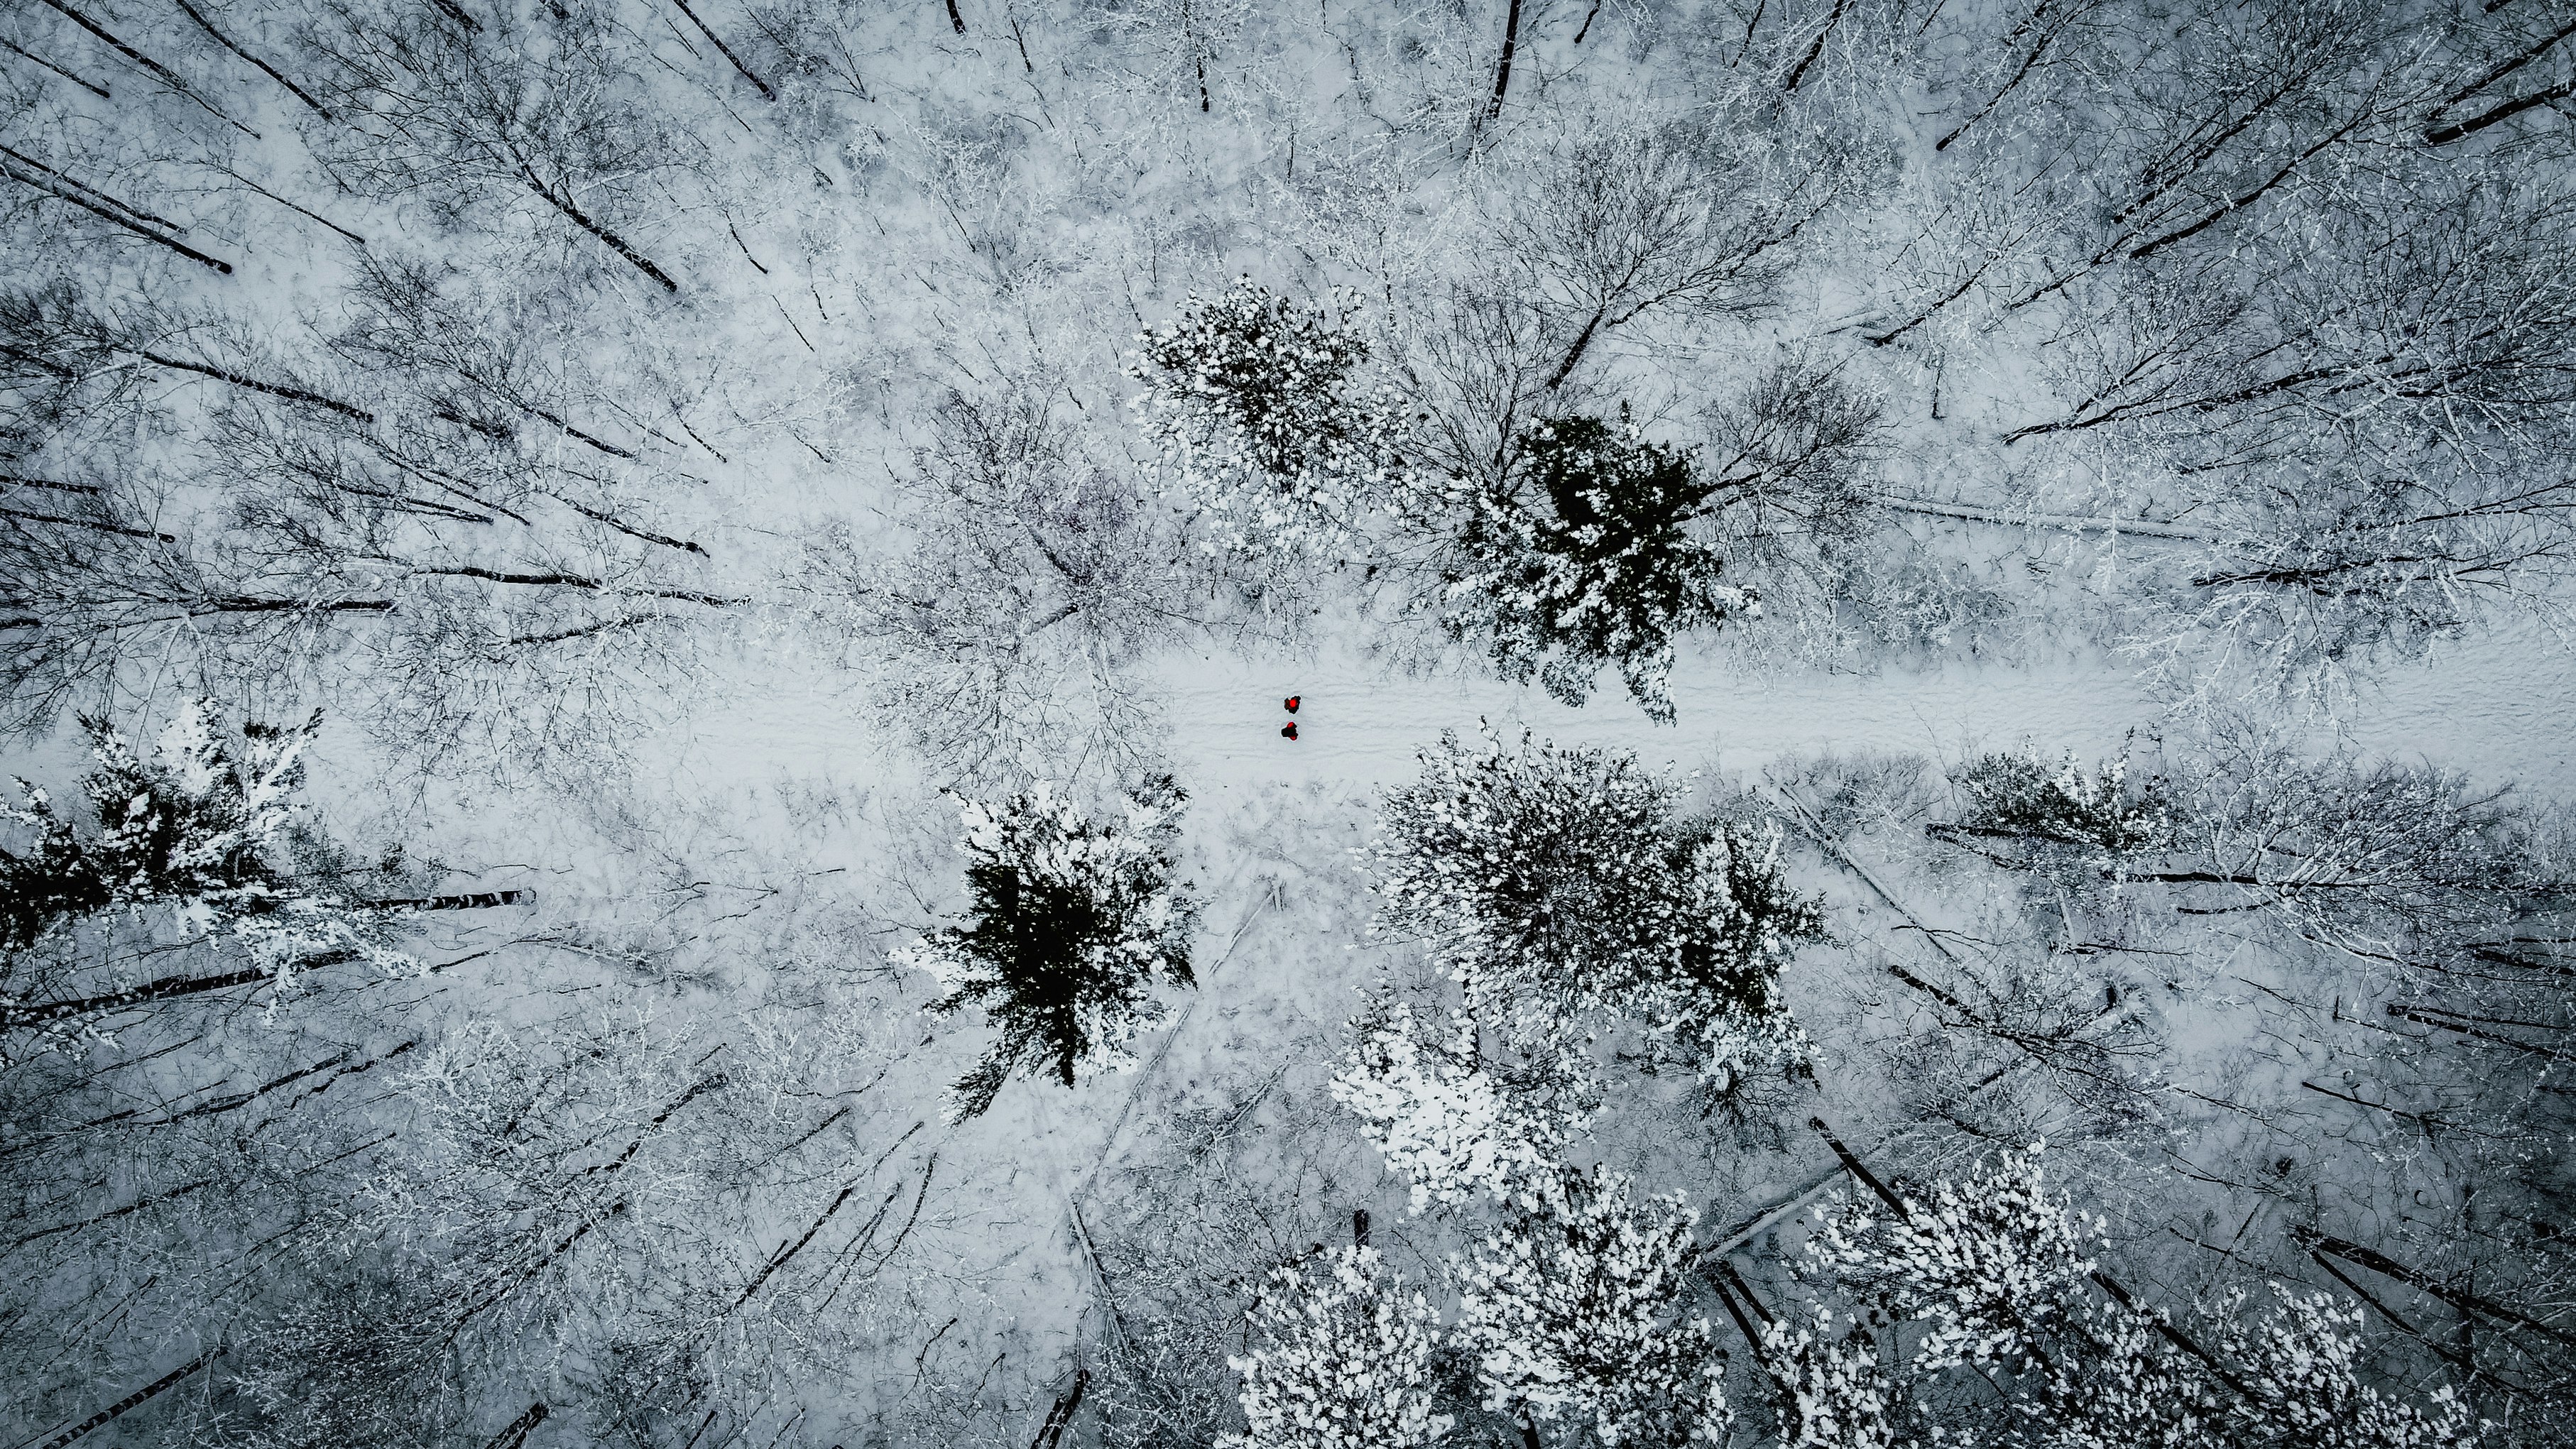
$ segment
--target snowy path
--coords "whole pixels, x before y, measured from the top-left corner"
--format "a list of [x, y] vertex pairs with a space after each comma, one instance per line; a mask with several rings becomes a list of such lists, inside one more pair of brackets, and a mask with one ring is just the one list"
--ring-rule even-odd
[[[1657, 727], [1630, 703], [1614, 679], [1582, 709], [1567, 709], [1539, 691], [1475, 677], [1406, 678], [1351, 654], [1327, 654], [1311, 662], [1228, 655], [1173, 655], [1153, 679], [1169, 720], [1168, 754], [1181, 781], [1200, 797], [1261, 781], [1330, 781], [1377, 787], [1412, 777], [1416, 751], [1446, 729], [1473, 732], [1481, 716], [1507, 729], [1524, 723], [1552, 740], [1631, 749], [1650, 765], [1751, 770], [1782, 754], [1830, 747], [1920, 751], [1948, 760], [1974, 748], [2114, 751], [2130, 727], [2155, 724], [2164, 712], [2137, 679], [2097, 660], [2036, 668], [1978, 667], [1857, 677], [1790, 672], [1767, 682], [1686, 666], [1675, 682], [1678, 724]], [[2345, 712], [2344, 733], [2362, 749], [2462, 768], [2485, 781], [2515, 782], [2534, 794], [2576, 799], [2576, 655], [2523, 624], [2447, 652], [2434, 662], [2390, 670], [2370, 698]], [[708, 696], [757, 702], [706, 713], [639, 759], [639, 775], [666, 774], [717, 792], [824, 762], [876, 757], [853, 700], [819, 678], [813, 689], [710, 689]], [[1300, 740], [1279, 738], [1284, 695], [1301, 694]]]
[[[2156, 722], [2162, 711], [2137, 680], [2096, 663], [2025, 669], [1979, 667], [1870, 677], [1790, 674], [1768, 683], [1685, 669], [1675, 682], [1678, 724], [1657, 727], [1629, 702], [1614, 679], [1583, 709], [1568, 709], [1538, 691], [1475, 678], [1403, 679], [1347, 655], [1298, 666], [1220, 655], [1172, 660], [1164, 686], [1180, 775], [1204, 788], [1240, 780], [1325, 778], [1384, 785], [1412, 774], [1415, 750], [1446, 728], [1472, 732], [1480, 715], [1502, 725], [1525, 723], [1553, 740], [1629, 748], [1648, 762], [1747, 769], [1787, 752], [1828, 747], [1928, 751], [1947, 759], [1970, 747], [2113, 750], [2129, 727]], [[2576, 797], [2576, 655], [2524, 628], [2504, 631], [2429, 663], [2395, 670], [2343, 723], [2351, 740], [2368, 750], [2428, 759], [2540, 792]], [[1302, 694], [1299, 741], [1279, 739], [1283, 695]]]

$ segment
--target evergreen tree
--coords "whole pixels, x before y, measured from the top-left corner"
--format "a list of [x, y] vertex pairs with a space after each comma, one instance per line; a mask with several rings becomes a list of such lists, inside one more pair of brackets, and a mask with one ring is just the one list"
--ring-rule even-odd
[[1000, 1035], [981, 1062], [955, 1085], [951, 1116], [958, 1121], [984, 1113], [1013, 1073], [1053, 1076], [1065, 1086], [1126, 1064], [1125, 1044], [1164, 1013], [1150, 991], [1161, 982], [1194, 986], [1187, 946], [1196, 911], [1185, 886], [1172, 881], [1178, 812], [1186, 796], [1166, 778], [1149, 783], [1128, 798], [1123, 821], [1095, 822], [1045, 784], [995, 804], [961, 798], [972, 920], [928, 934], [897, 959], [933, 973], [947, 990], [931, 1009], [946, 1015], [981, 1006]]
[[[1624, 404], [1616, 420], [1570, 412], [1509, 432], [1489, 471], [1453, 479], [1448, 491], [1467, 505], [1442, 570], [1438, 615], [1451, 638], [1483, 643], [1506, 678], [1538, 681], [1566, 704], [1583, 704], [1603, 668], [1616, 668], [1639, 706], [1659, 723], [1673, 721], [1668, 683], [1680, 635], [1764, 614], [1763, 577], [1811, 610], [1876, 594], [1878, 581], [1855, 589], [1851, 549], [1874, 506], [1859, 481], [1878, 432], [1878, 404], [1831, 369], [1794, 360], [1764, 372], [1741, 394], [1712, 404], [1704, 415], [1705, 443], [1684, 447], [1648, 440]], [[1888, 568], [1884, 547], [1873, 547], [1867, 569]]]
[[13, 954], [35, 946], [79, 919], [108, 913], [161, 914], [189, 941], [226, 937], [287, 986], [296, 968], [328, 955], [368, 959], [389, 970], [410, 970], [416, 964], [388, 944], [400, 914], [376, 908], [356, 895], [336, 852], [300, 821], [294, 796], [305, 780], [304, 752], [320, 723], [319, 712], [294, 730], [246, 723], [239, 752], [217, 731], [215, 702], [201, 698], [186, 705], [159, 737], [149, 760], [103, 718], [83, 717], [94, 764], [78, 785], [95, 828], [85, 833], [56, 809], [48, 793], [20, 780], [20, 800], [4, 814], [34, 833], [35, 843], [23, 852], [0, 851], [0, 948]]
[[1688, 527], [1701, 514], [1713, 487], [1698, 473], [1695, 451], [1646, 441], [1624, 411], [1616, 424], [1583, 415], [1552, 419], [1524, 431], [1517, 442], [1522, 468], [1547, 508], [1527, 507], [1514, 492], [1488, 491], [1469, 515], [1444, 591], [1443, 625], [1454, 638], [1486, 640], [1500, 674], [1518, 683], [1537, 677], [1552, 695], [1574, 706], [1585, 702], [1601, 669], [1615, 666], [1647, 714], [1666, 723], [1674, 717], [1667, 686], [1679, 634], [1761, 612], [1758, 591], [1721, 581], [1725, 558]]
[[1388, 794], [1382, 813], [1380, 928], [1423, 942], [1463, 987], [1468, 1013], [1523, 1052], [1545, 1053], [1588, 1020], [1636, 1020], [1719, 1091], [1732, 1090], [1747, 1072], [1803, 1068], [1807, 1040], [1779, 996], [1778, 972], [1796, 946], [1823, 936], [1819, 906], [1786, 886], [1774, 832], [1732, 822], [1693, 823], [1677, 815], [1678, 783], [1643, 771], [1632, 756], [1542, 744], [1526, 734], [1515, 746], [1494, 738], [1478, 750], [1449, 735], [1425, 754], [1422, 779]]
[[1238, 548], [1327, 546], [1348, 536], [1366, 514], [1398, 492], [1404, 475], [1404, 411], [1386, 390], [1367, 391], [1355, 375], [1369, 354], [1352, 301], [1338, 296], [1326, 309], [1305, 309], [1243, 277], [1212, 299], [1192, 291], [1177, 320], [1140, 336], [1141, 353], [1130, 374], [1151, 389], [1138, 403], [1148, 432], [1196, 500], [1222, 518]]

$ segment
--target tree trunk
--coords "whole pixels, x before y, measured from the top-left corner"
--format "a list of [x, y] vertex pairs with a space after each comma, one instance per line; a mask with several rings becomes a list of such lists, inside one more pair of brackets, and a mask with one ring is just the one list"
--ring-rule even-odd
[[1057, 1449], [1065, 1430], [1079, 1406], [1087, 1388], [1090, 1375], [1087, 1369], [1077, 1370], [1073, 1386], [1057, 1400], [1032, 1443], [1032, 1449]]
[[754, 72], [698, 17], [685, 0], [674, 0], [675, 4], [741, 75], [750, 80], [766, 99], [775, 102], [777, 94], [768, 82]]
[[258, 140], [259, 133], [228, 116], [203, 99], [174, 72], [127, 44], [85, 15], [59, 0], [43, 0], [47, 5], [64, 15], [138, 66], [144, 69], [210, 114]]
[[88, 211], [126, 230], [155, 242], [181, 255], [226, 275], [233, 273], [231, 264], [196, 250], [174, 239], [80, 196], [66, 187], [53, 184], [22, 171], [13, 165], [0, 168], [13, 179]]
[[1544, 391], [1555, 392], [1572, 372], [1585, 352], [1606, 317], [1608, 306], [1605, 302], [1586, 323], [1564, 357], [1546, 381]]
[[36, 1445], [34, 1449], [61, 1449], [163, 1392], [214, 1359], [222, 1351], [219, 1345], [183, 1365], [72, 1427]]
[[525, 184], [535, 193], [580, 227], [607, 245], [640, 271], [672, 293], [679, 291], [676, 281], [622, 239], [583, 213], [567, 197], [559, 196], [537, 178], [531, 168], [522, 162], [520, 173]]
[[1838, 25], [1849, 0], [1836, 0], [1836, 4], [1825, 27], [1821, 30], [1806, 54], [1785, 80], [1783, 87], [1784, 91], [1795, 92], [1807, 71], [1820, 56], [1828, 37]]
[[1500, 53], [1494, 90], [1486, 117], [1489, 121], [1498, 118], [1505, 98], [1517, 44], [1517, 33], [1522, 13], [1522, 0], [1510, 0], [1507, 13], [1506, 31]]
[[388, 910], [403, 909], [426, 911], [460, 910], [493, 908], [517, 904], [531, 896], [529, 892], [514, 889], [502, 891], [456, 894], [419, 898], [371, 900], [363, 903], [372, 908]]
[[220, 31], [187, 0], [177, 0], [178, 7], [193, 21], [227, 50], [267, 75], [326, 120], [335, 119], [319, 101], [267, 63], [245, 50]]

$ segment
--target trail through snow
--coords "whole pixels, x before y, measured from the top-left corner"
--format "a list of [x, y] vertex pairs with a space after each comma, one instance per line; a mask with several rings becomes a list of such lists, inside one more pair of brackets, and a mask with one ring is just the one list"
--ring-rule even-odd
[[[1974, 748], [2111, 751], [2133, 726], [2152, 726], [2168, 713], [2137, 675], [2094, 661], [2037, 667], [1959, 666], [1926, 673], [1731, 675], [1705, 662], [1675, 672], [1676, 725], [1658, 727], [1627, 699], [1614, 678], [1582, 709], [1565, 707], [1538, 690], [1475, 677], [1407, 679], [1346, 653], [1307, 663], [1218, 655], [1169, 660], [1163, 683], [1179, 775], [1199, 789], [1251, 779], [1332, 779], [1382, 786], [1411, 776], [1416, 750], [1446, 729], [1473, 731], [1482, 717], [1505, 729], [1524, 724], [1552, 740], [1629, 749], [1651, 764], [1749, 769], [1784, 754], [1830, 748], [1920, 751], [1947, 760]], [[2576, 655], [2527, 626], [2501, 628], [2423, 663], [2393, 668], [2336, 722], [2320, 721], [2311, 733], [2320, 745], [2337, 730], [2363, 751], [2432, 761], [2541, 794], [2576, 797]], [[1297, 742], [1279, 738], [1282, 695], [1302, 694]]]

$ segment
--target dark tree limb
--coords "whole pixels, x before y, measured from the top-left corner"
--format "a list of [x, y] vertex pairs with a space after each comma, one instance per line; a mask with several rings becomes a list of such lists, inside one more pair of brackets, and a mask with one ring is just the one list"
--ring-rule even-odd
[[567, 499], [563, 499], [567, 506], [592, 519], [639, 540], [705, 557], [710, 556], [704, 547], [692, 541], [678, 539], [634, 527], [607, 513]]
[[549, 1418], [551, 1411], [546, 1403], [540, 1401], [534, 1403], [487, 1442], [485, 1449], [520, 1449], [533, 1430]]
[[2542, 106], [2576, 93], [2576, 77], [2566, 81], [2501, 104], [2469, 120], [2430, 129], [2423, 135], [2427, 144], [2438, 146], [2459, 140], [2535, 107]]
[[[806, 1246], [855, 1191], [855, 1184], [843, 1186], [833, 1201], [795, 1242], [782, 1248], [761, 1268], [738, 1297], [734, 1307], [739, 1308], [750, 1299], [778, 1268], [782, 1267]], [[900, 1183], [894, 1191], [900, 1192]]]
[[1032, 1443], [1031, 1449], [1056, 1449], [1084, 1396], [1090, 1377], [1087, 1368], [1077, 1371], [1072, 1387], [1057, 1400]]
[[1805, 55], [1784, 81], [1783, 90], [1791, 93], [1797, 89], [1807, 71], [1820, 56], [1828, 37], [1837, 26], [1845, 11], [1848, 0], [1838, 0], [1827, 21]]
[[16, 1029], [211, 992], [269, 979], [274, 974], [262, 967], [204, 976], [169, 976], [128, 990], [39, 1005], [0, 1005], [0, 1030]]
[[468, 577], [491, 582], [530, 586], [562, 586], [641, 597], [672, 599], [715, 607], [735, 607], [749, 602], [747, 598], [717, 595], [684, 589], [613, 589], [606, 581], [589, 576], [565, 572], [525, 573], [495, 570], [472, 565], [415, 566], [411, 571], [418, 575]]
[[740, 235], [738, 230], [732, 222], [728, 220], [728, 231], [737, 242], [738, 246], [757, 271], [764, 275], [769, 274], [769, 269], [758, 262], [755, 256], [749, 252], [747, 244]]
[[92, 92], [103, 99], [113, 99], [110, 91], [105, 87], [90, 81], [50, 61], [27, 50], [4, 37], [0, 37], [0, 45], [28, 60]]
[[1555, 392], [1579, 363], [1608, 314], [1608, 308], [1605, 304], [1587, 321], [1563, 358], [1544, 383], [1544, 391]]
[[222, 1351], [220, 1344], [76, 1425], [36, 1445], [32, 1449], [62, 1449], [165, 1391], [212, 1361]]
[[216, 118], [257, 139], [259, 133], [226, 115], [197, 94], [177, 74], [121, 40], [93, 20], [59, 0], [43, 0], [47, 5], [69, 18], [139, 67], [144, 69]]
[[57, 185], [12, 166], [1, 167], [11, 178], [92, 213], [132, 233], [144, 237], [196, 262], [229, 276], [234, 270], [231, 264], [197, 250], [110, 208], [87, 199], [65, 186]]
[[532, 168], [523, 162], [520, 167], [520, 176], [531, 190], [584, 230], [608, 246], [640, 271], [672, 293], [679, 291], [676, 281], [633, 247], [584, 213], [566, 196], [560, 195], [537, 177]]
[[2390, 1001], [2385, 1008], [2389, 1015], [2457, 1034], [2465, 1037], [2554, 1061], [2562, 1058], [2563, 1054], [2556, 1049], [2515, 1039], [2500, 1033], [2426, 1013]]
[[752, 71], [690, 7], [686, 0], [672, 0], [678, 9], [695, 25], [740, 74], [751, 82], [767, 100], [775, 101], [778, 95], [768, 82]]
[[572, 425], [551, 411], [525, 401], [498, 387], [486, 382], [473, 371], [459, 368], [459, 375], [503, 399], [527, 414], [549, 423], [565, 434], [604, 454], [631, 461], [638, 460], [636, 453], [600, 439]]
[[[190, 1182], [172, 1190], [147, 1197], [87, 1219], [40, 1230], [17, 1239], [12, 1248], [22, 1247], [45, 1238], [89, 1227], [186, 1197], [217, 1183], [221, 1179], [210, 1177]], [[387, 1132], [313, 1165], [312, 1171], [394, 1140], [398, 1134]]]
[[516, 647], [564, 642], [658, 622], [659, 616], [643, 615], [621, 617], [540, 633], [511, 636], [506, 642], [509, 646]]
[[2321, 1252], [2371, 1270], [2423, 1292], [2465, 1313], [2473, 1313], [2531, 1330], [2568, 1343], [2576, 1343], [2576, 1334], [2540, 1321], [2475, 1293], [2451, 1287], [2429, 1274], [2400, 1263], [2375, 1250], [2307, 1229], [2295, 1227], [2292, 1234], [2313, 1252]]
[[[2242, 195], [2227, 200], [2199, 220], [2158, 237], [2134, 249], [2129, 260], [2140, 260], [2170, 245], [2186, 240], [2258, 200], [2293, 173], [2298, 167], [2357, 128], [2368, 113], [2365, 109], [2352, 120], [2304, 150], [2268, 179]], [[2472, 123], [2471, 130], [2503, 117], [2495, 116]]]
[[98, 495], [102, 490], [95, 486], [83, 484], [69, 484], [0, 472], [0, 485], [29, 487], [85, 495]]
[[362, 248], [368, 244], [367, 238], [342, 226], [290, 199], [272, 191], [237, 171], [225, 166], [226, 171], [237, 181], [259, 194], [322, 225]]
[[2567, 24], [2519, 53], [2487, 71], [2448, 97], [2427, 120], [2428, 129], [2438, 122], [2440, 114], [2530, 63], [2571, 35], [2576, 35], [2576, 20], [2570, 20]]
[[26, 521], [84, 528], [109, 534], [168, 542], [177, 541], [174, 535], [93, 520], [26, 511], [0, 506], [0, 517]]
[[373, 413], [350, 404], [302, 389], [266, 383], [218, 368], [173, 358], [141, 348], [123, 348], [132, 354], [156, 365], [193, 373], [285, 399], [317, 405], [370, 425], [377, 420]]
[[517, 888], [503, 891], [456, 894], [419, 898], [372, 900], [363, 903], [372, 908], [389, 910], [402, 909], [425, 911], [439, 911], [493, 908], [518, 904], [530, 894]]
[[[1935, 153], [1945, 151], [1972, 127], [1995, 109], [2039, 64], [2056, 32], [2052, 31], [2042, 35], [2034, 44], [2014, 73], [1974, 112], [1934, 143]], [[2040, 9], [2048, 8], [2044, 2]]]
[[1820, 1134], [1845, 1169], [1853, 1178], [1871, 1191], [1883, 1204], [1900, 1217], [1911, 1217], [1912, 1211], [1886, 1184], [1872, 1173], [1831, 1130], [1821, 1117], [1810, 1117], [1810, 1126]]
[[219, 30], [187, 0], [175, 0], [179, 7], [188, 17], [226, 49], [265, 74], [327, 120], [336, 119], [318, 100], [274, 68], [233, 41]]
[[5, 155], [23, 165], [94, 199], [147, 223], [174, 234], [186, 234], [188, 227], [144, 210], [98, 189], [5, 145], [0, 145], [0, 155]]

